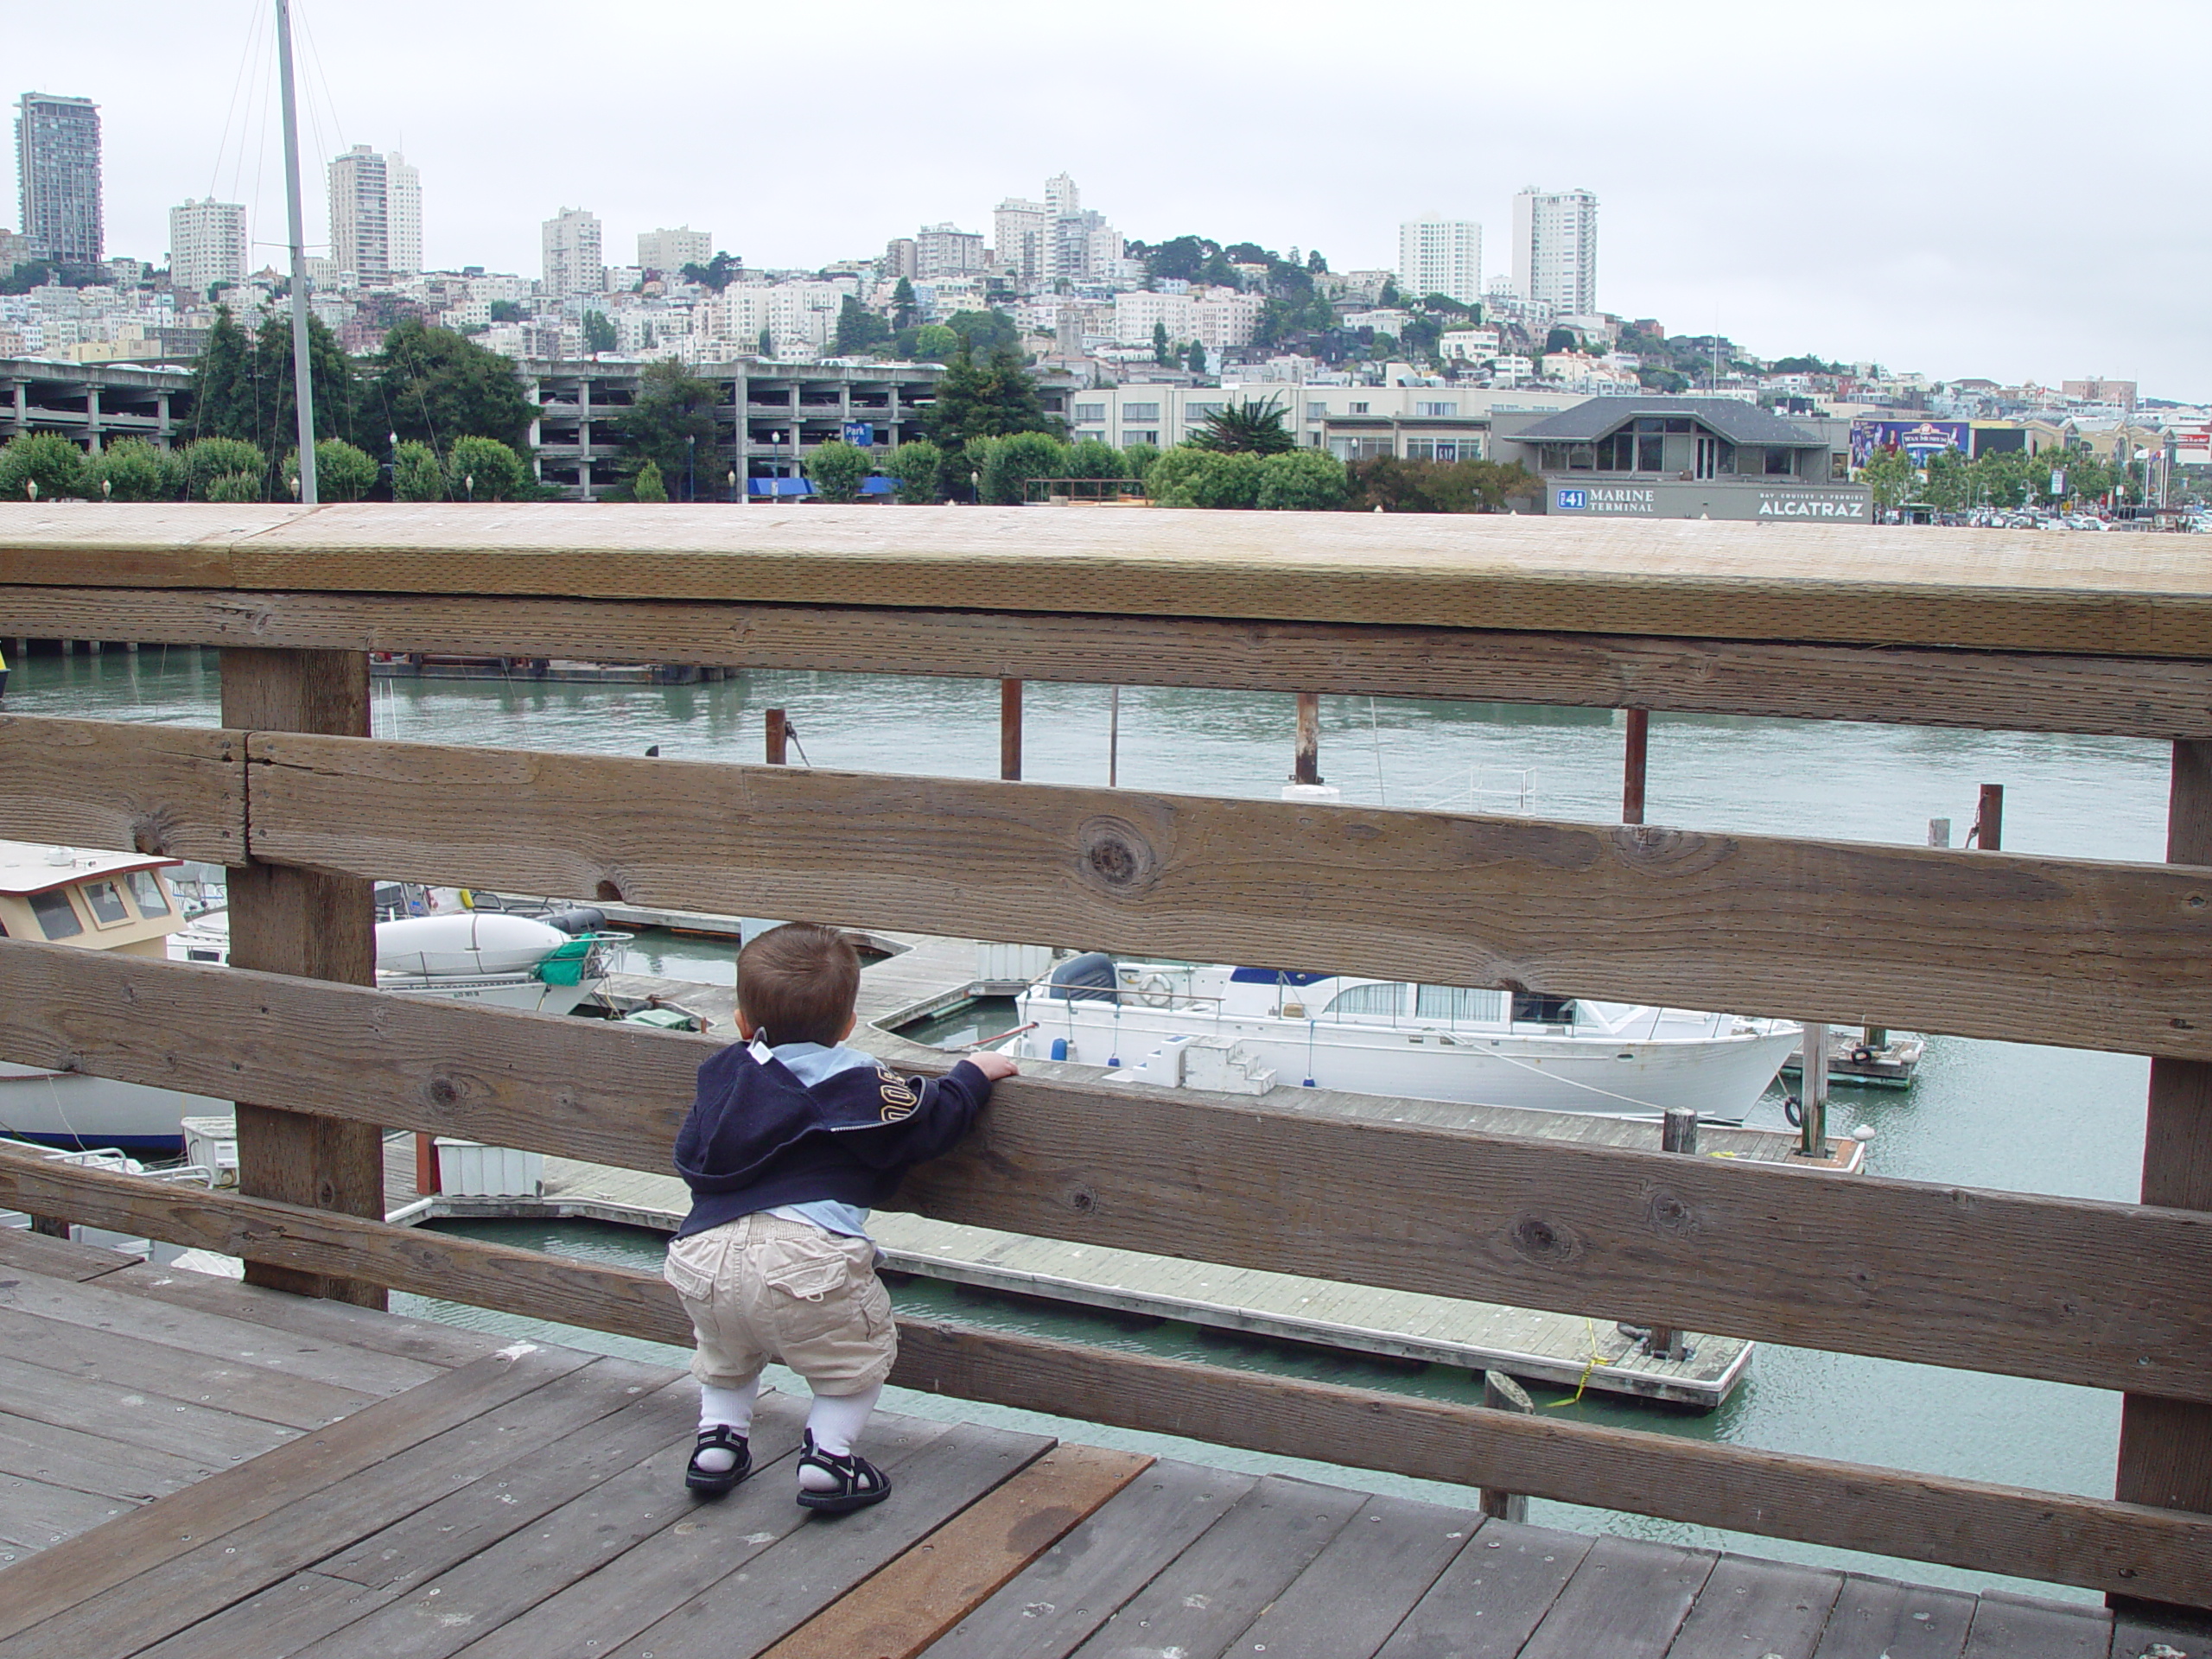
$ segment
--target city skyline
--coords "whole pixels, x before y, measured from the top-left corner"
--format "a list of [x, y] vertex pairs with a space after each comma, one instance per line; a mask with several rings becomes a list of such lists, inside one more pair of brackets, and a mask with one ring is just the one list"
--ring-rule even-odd
[[[990, 100], [916, 100], [897, 47], [916, 47], [921, 24], [887, 6], [862, 5], [855, 26], [882, 48], [840, 73], [841, 107], [904, 107], [931, 134], [930, 161], [840, 188], [821, 167], [734, 170], [723, 155], [731, 127], [713, 97], [659, 99], [642, 68], [636, 81], [666, 141], [647, 166], [638, 146], [582, 146], [563, 155], [512, 142], [515, 128], [571, 67], [543, 43], [586, 24], [584, 8], [550, 0], [546, 28], [523, 33], [401, 0], [375, 31], [307, 0], [303, 150], [324, 162], [356, 142], [405, 152], [431, 181], [423, 264], [535, 271], [543, 221], [564, 202], [588, 205], [625, 252], [639, 232], [679, 224], [715, 226], [717, 243], [754, 265], [814, 268], [938, 223], [985, 230], [995, 204], [1065, 170], [1123, 234], [1155, 242], [1184, 232], [1322, 251], [1336, 268], [1393, 268], [1400, 222], [1429, 213], [1475, 220], [1504, 246], [1513, 192], [1529, 179], [1589, 188], [1605, 206], [1603, 305], [1691, 334], [1718, 327], [1767, 356], [1806, 352], [2010, 381], [2093, 372], [2133, 376], [2159, 396], [2212, 390], [2212, 343], [2196, 303], [2212, 233], [2174, 207], [2193, 172], [2183, 52], [2142, 56], [2093, 38], [2054, 55], [2035, 42], [2065, 16], [2056, 6], [1964, 3], [1936, 16], [1874, 3], [1846, 35], [1724, 27], [1747, 6], [1712, 3], [1629, 66], [1574, 54], [1573, 72], [1446, 79], [1432, 96], [1344, 76], [1333, 58], [1281, 38], [1245, 39], [1226, 9], [1156, 10], [1241, 81], [1320, 100], [1343, 130], [1372, 119], [1389, 141], [1260, 167], [1236, 99], [1194, 105], [1167, 67], [1118, 79], [1116, 120], [1095, 120], [1096, 98], [1021, 67], [1079, 47], [1058, 22], [989, 73]], [[109, 251], [159, 257], [170, 207], [208, 195], [247, 205], [256, 266], [280, 257], [281, 179], [262, 105], [264, 0], [228, 0], [175, 24], [159, 19], [91, 53], [61, 16], [29, 16], [11, 29], [22, 86], [88, 97], [103, 106]], [[2127, 164], [2041, 145], [2012, 161], [1967, 137], [2058, 122], [2087, 80], [2125, 76], [2130, 89]], [[1484, 62], [1546, 38], [1528, 18], [1415, 5], [1403, 20], [1440, 48], [1482, 38]], [[686, 60], [804, 41], [799, 21], [776, 20], [741, 40], [717, 11], [664, 0], [651, 16], [697, 37]], [[1770, 126], [1796, 157], [1769, 187], [1700, 152], [1747, 156], [1745, 124]], [[1956, 141], [1951, 162], [1884, 161], [1898, 133], [1924, 131], [1932, 99]], [[798, 93], [767, 86], [747, 93], [751, 131], [800, 118]], [[1012, 28], [1010, 9], [969, 4], [931, 15], [939, 27]], [[2202, 36], [2202, 10], [2153, 3], [2147, 22]], [[1600, 3], [1588, 21], [1599, 37], [1643, 14]], [[446, 49], [427, 60], [402, 51], [417, 26], [435, 28]], [[1662, 120], [1668, 143], [1639, 142], [1634, 130]], [[504, 73], [492, 80], [463, 71], [495, 55]]]

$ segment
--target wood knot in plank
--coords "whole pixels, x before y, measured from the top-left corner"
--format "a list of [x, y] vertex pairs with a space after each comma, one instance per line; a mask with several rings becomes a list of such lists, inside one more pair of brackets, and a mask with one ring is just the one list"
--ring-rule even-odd
[[1646, 1219], [1656, 1230], [1676, 1236], [1690, 1236], [1700, 1230], [1699, 1212], [1670, 1187], [1656, 1185], [1645, 1190], [1644, 1205]]
[[1695, 875], [1723, 865], [1736, 850], [1732, 838], [1656, 825], [1617, 825], [1608, 832], [1612, 849], [1621, 861], [1645, 872], [1669, 876]]
[[1101, 816], [1086, 820], [1077, 830], [1078, 874], [1086, 883], [1118, 894], [1140, 892], [1151, 884], [1158, 871], [1159, 861], [1151, 845], [1135, 826], [1118, 817]]
[[1526, 1212], [1516, 1217], [1507, 1236], [1514, 1252], [1533, 1263], [1544, 1266], [1568, 1266], [1578, 1261], [1584, 1253], [1583, 1243], [1573, 1229], [1535, 1214]]

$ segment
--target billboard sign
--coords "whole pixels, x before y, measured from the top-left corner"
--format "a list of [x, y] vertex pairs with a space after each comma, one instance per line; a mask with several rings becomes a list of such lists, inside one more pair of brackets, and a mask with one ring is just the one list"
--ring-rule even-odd
[[868, 422], [848, 422], [842, 423], [842, 438], [845, 442], [863, 448], [874, 447], [874, 424]]
[[1859, 417], [1853, 419], [1851, 432], [1851, 464], [1855, 467], [1866, 466], [1878, 450], [1891, 448], [1902, 449], [1916, 467], [1924, 467], [1930, 454], [1948, 448], [1966, 455], [1972, 450], [1971, 425], [1966, 422], [1891, 420]]

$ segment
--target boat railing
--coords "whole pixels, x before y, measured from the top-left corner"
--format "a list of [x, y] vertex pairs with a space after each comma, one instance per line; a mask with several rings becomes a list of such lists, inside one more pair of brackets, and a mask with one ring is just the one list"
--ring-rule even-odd
[[[182, 1194], [137, 1175], [0, 1152], [0, 1204], [243, 1257], [255, 1282], [375, 1304], [388, 1287], [667, 1342], [690, 1340], [680, 1306], [656, 1275], [388, 1225], [381, 1215], [381, 1129], [413, 1130], [661, 1171], [711, 1039], [374, 991], [370, 885], [395, 880], [1024, 943], [1080, 938], [1118, 956], [1334, 963], [1348, 973], [2150, 1055], [2145, 1203], [2107, 1202], [1840, 1173], [1827, 1142], [1800, 1167], [1305, 1113], [1250, 1098], [1014, 1078], [961, 1150], [910, 1177], [900, 1201], [940, 1217], [1078, 1243], [2104, 1390], [2123, 1402], [2112, 1496], [2022, 1490], [1987, 1471], [1909, 1471], [1357, 1389], [919, 1317], [904, 1320], [898, 1382], [983, 1401], [1552, 1499], [2212, 1608], [2212, 603], [2171, 569], [2116, 553], [2091, 568], [2009, 537], [2002, 583], [1973, 581], [1978, 531], [1685, 524], [1579, 527], [1500, 517], [811, 508], [782, 517], [687, 509], [673, 548], [666, 508], [357, 505], [334, 507], [0, 505], [0, 635], [134, 639], [222, 650], [219, 728], [0, 716], [0, 836], [191, 857], [232, 868], [232, 969], [0, 938], [0, 1058], [238, 1100], [238, 1189]], [[2172, 745], [2170, 865], [1335, 804], [397, 741], [370, 735], [366, 652], [464, 648], [503, 654], [1561, 704], [2144, 738]]]

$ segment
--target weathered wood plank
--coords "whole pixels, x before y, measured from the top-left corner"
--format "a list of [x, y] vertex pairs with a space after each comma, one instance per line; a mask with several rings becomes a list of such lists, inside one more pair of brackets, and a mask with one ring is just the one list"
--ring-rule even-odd
[[390, 594], [0, 587], [0, 636], [124, 638], [150, 643], [710, 664], [747, 667], [1446, 699], [2172, 739], [2212, 736], [2212, 664], [2171, 660], [1442, 627], [732, 603]]
[[1490, 1518], [1453, 1560], [1378, 1653], [1376, 1659], [1516, 1659], [1596, 1541], [1590, 1537]]
[[608, 1656], [608, 1659], [719, 1659], [758, 1653], [792, 1630], [1033, 1462], [1053, 1445], [1050, 1439], [967, 1424], [921, 1448], [898, 1467], [893, 1500], [841, 1518], [835, 1528], [816, 1527], [772, 1543], [745, 1568], [699, 1592]]
[[[1478, 1300], [1676, 1325], [1802, 1345], [2107, 1387], [2158, 1388], [2174, 1398], [2212, 1398], [2212, 1313], [2196, 1289], [2212, 1279], [2212, 1215], [1871, 1179], [1834, 1179], [1783, 1167], [1311, 1115], [1204, 1096], [1015, 1079], [1003, 1085], [965, 1147], [909, 1177], [899, 1202], [922, 1212], [1004, 1230]], [[628, 1027], [442, 1003], [0, 939], [0, 1056], [200, 1091], [234, 1088], [299, 1108], [631, 1166], [661, 1164], [710, 1043]], [[190, 1226], [187, 1241], [234, 1254], [258, 1244], [235, 1200], [164, 1190], [158, 1219], [125, 1207], [134, 1226]], [[73, 1176], [14, 1161], [0, 1181], [51, 1205]], [[404, 1248], [420, 1264], [407, 1288], [423, 1288], [435, 1259], [460, 1273], [450, 1240], [426, 1239]], [[127, 1207], [136, 1189], [87, 1180], [70, 1201], [105, 1191]], [[425, 1294], [483, 1294], [459, 1280]], [[135, 1011], [127, 1025], [106, 1014], [122, 1001]]]
[[168, 1452], [151, 1452], [103, 1435], [59, 1427], [0, 1410], [0, 1471], [70, 1488], [88, 1494], [142, 1502], [181, 1489], [211, 1473], [216, 1465], [205, 1460]]
[[[250, 855], [226, 881], [229, 961], [237, 967], [372, 986], [375, 958], [372, 880], [364, 873], [350, 875], [272, 865]], [[251, 1196], [379, 1218], [385, 1214], [380, 1135], [373, 1125], [286, 1111], [246, 1098], [235, 1105], [238, 1190]], [[368, 737], [368, 663], [361, 653], [232, 648], [222, 654], [221, 690], [224, 721], [238, 727]], [[263, 1261], [247, 1262], [248, 1283], [381, 1309], [385, 1305], [383, 1287], [337, 1275], [304, 1276]]]
[[1726, 1554], [1717, 1561], [1669, 1652], [1670, 1659], [1705, 1659], [1705, 1656], [1723, 1654], [1756, 1656], [1760, 1659], [1811, 1659], [1843, 1586], [1842, 1574]]
[[129, 1502], [89, 1493], [12, 1473], [0, 1473], [0, 1566], [59, 1543], [124, 1512]]
[[1964, 1649], [1964, 1659], [2107, 1659], [2112, 1646], [2113, 1614], [2101, 1608], [2021, 1597], [1992, 1590], [1980, 1596]]
[[1976, 1599], [1972, 1595], [1849, 1573], [1831, 1614], [1815, 1659], [1958, 1659], [1976, 1609]]
[[1717, 1560], [1713, 1553], [1602, 1535], [1598, 1539], [1523, 1649], [1523, 1659], [1583, 1659], [1599, 1652], [1618, 1659], [1659, 1659], [1667, 1652]]
[[569, 504], [474, 505], [354, 503], [302, 513], [166, 504], [105, 507], [97, 525], [31, 504], [0, 504], [0, 583], [162, 587], [816, 603], [829, 591], [856, 605], [1390, 623], [1411, 616], [1438, 625], [2180, 657], [2212, 656], [2212, 580], [2137, 540], [2022, 532], [1717, 523], [1574, 522], [1543, 516], [1287, 514], [900, 507], [893, 524], [880, 507], [697, 511]]
[[0, 795], [0, 835], [11, 839], [237, 864], [245, 861], [244, 737], [237, 731], [154, 724], [0, 715], [0, 748], [10, 784]]
[[189, 1446], [193, 1458], [215, 1469], [257, 1456], [293, 1437], [294, 1429], [152, 1389], [133, 1388], [79, 1374], [73, 1376], [0, 1353], [0, 1398], [10, 1414], [160, 1454]]
[[[132, 1596], [108, 1597], [106, 1592], [283, 1509], [288, 1504], [518, 1399], [588, 1362], [591, 1357], [550, 1348], [529, 1348], [448, 1372], [241, 1465], [227, 1469], [6, 1570], [0, 1580], [0, 1654], [12, 1654], [16, 1637], [48, 1621], [92, 1619], [136, 1600]], [[73, 1649], [79, 1654], [118, 1650], [97, 1637]]]
[[505, 1337], [429, 1320], [357, 1308], [349, 1304], [301, 1297], [194, 1272], [136, 1264], [112, 1275], [102, 1287], [253, 1325], [265, 1326], [325, 1348], [414, 1363], [411, 1366], [387, 1368], [372, 1361], [358, 1367], [354, 1386], [378, 1395], [393, 1392], [428, 1377], [422, 1367], [452, 1369], [486, 1357], [509, 1345]]
[[1366, 1659], [1383, 1644], [1484, 1522], [1480, 1514], [1378, 1497], [1370, 1498], [1307, 1567], [1244, 1631], [1236, 1643], [1241, 1652], [1265, 1652], [1277, 1659]]
[[[718, 1581], [763, 1570], [754, 1565], [767, 1548], [810, 1526], [813, 1516], [792, 1503], [790, 1469], [780, 1464], [761, 1469], [734, 1492], [623, 1554], [614, 1572], [595, 1574], [557, 1593], [463, 1650], [467, 1659], [601, 1659]], [[868, 1455], [897, 1480], [909, 1461], [951, 1432], [948, 1422], [880, 1414], [870, 1422], [866, 1442]], [[778, 1408], [771, 1395], [762, 1402], [764, 1414]]]
[[874, 1659], [912, 1659], [1151, 1465], [1149, 1455], [1061, 1445], [1048, 1452], [766, 1650], [760, 1659], [849, 1659], [865, 1653]]
[[302, 868], [741, 914], [800, 914], [824, 921], [1172, 956], [1540, 991], [2212, 1059], [2212, 871], [1803, 840], [1004, 783], [488, 749], [255, 732], [249, 739], [254, 857]]
[[95, 1279], [136, 1264], [138, 1259], [100, 1247], [80, 1244], [35, 1233], [22, 1228], [0, 1227], [0, 1271], [18, 1269], [46, 1277], [81, 1281]]
[[1296, 1579], [1363, 1507], [1364, 1495], [1276, 1476], [1264, 1477], [1229, 1513], [1179, 1554], [1075, 1650], [1080, 1659], [1150, 1659], [1170, 1651], [1191, 1659], [1217, 1659], [1251, 1622]]
[[930, 1649], [931, 1659], [1065, 1659], [1197, 1539], [1230, 1514], [1256, 1484], [1251, 1476], [1180, 1464], [1157, 1463], [963, 1618]]

